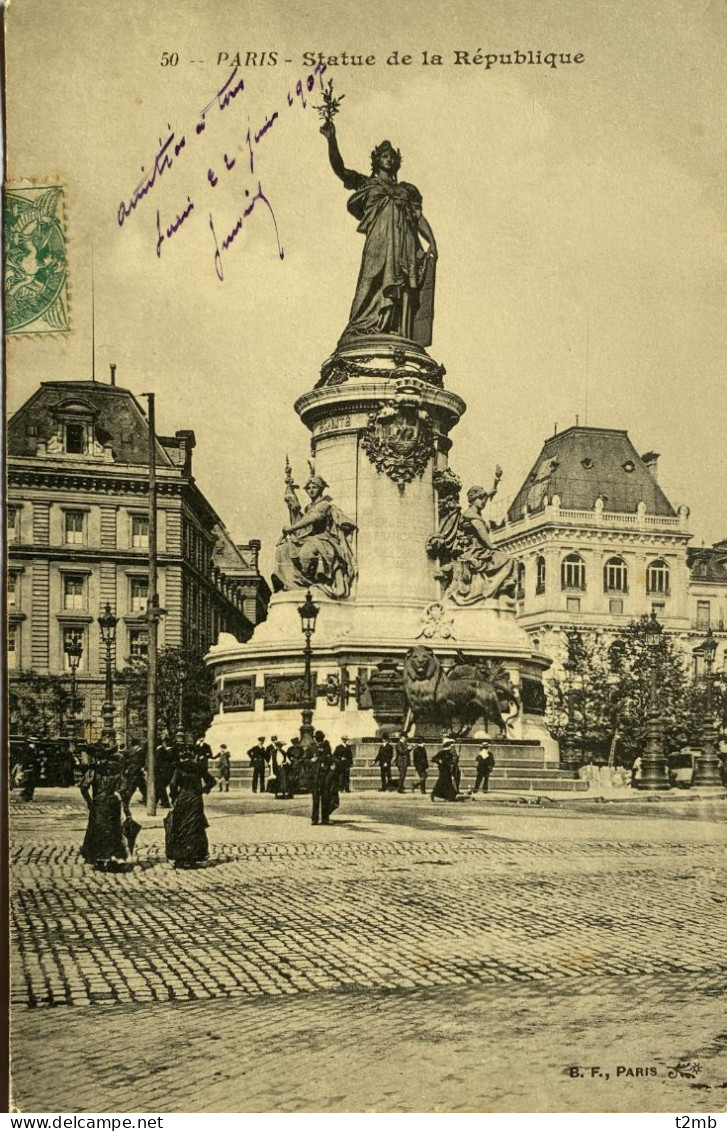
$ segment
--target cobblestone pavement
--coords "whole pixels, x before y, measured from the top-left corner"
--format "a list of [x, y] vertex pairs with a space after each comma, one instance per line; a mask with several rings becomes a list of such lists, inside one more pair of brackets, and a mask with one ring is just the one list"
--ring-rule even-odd
[[[209, 798], [211, 857], [204, 869], [176, 872], [164, 861], [161, 819], [134, 813], [144, 825], [133, 872], [107, 876], [88, 869], [77, 855], [86, 817], [74, 794], [41, 790], [36, 805], [12, 805], [14, 1089], [17, 1107], [26, 1111], [399, 1111], [722, 1110], [727, 1096], [727, 1036], [717, 998], [727, 982], [726, 804], [718, 800], [630, 809], [560, 805], [541, 809], [483, 801], [459, 805], [433, 805], [426, 799], [350, 795], [327, 828], [310, 826], [306, 798], [288, 804], [241, 794]], [[584, 1077], [572, 1078], [567, 1068], [584, 1065]]]

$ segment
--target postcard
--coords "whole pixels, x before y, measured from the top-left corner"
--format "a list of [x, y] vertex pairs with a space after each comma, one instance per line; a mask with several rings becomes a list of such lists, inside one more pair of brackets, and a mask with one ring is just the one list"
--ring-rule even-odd
[[727, 797], [727, 467], [725, 440], [724, 5], [683, 0], [440, 0], [439, 4], [303, 0], [12, 0], [5, 8], [6, 179], [4, 201], [12, 1048], [13, 1112], [146, 1113], [146, 1127], [170, 1113], [689, 1112], [700, 1118], [724, 1110], [727, 1062], [720, 994], [725, 988], [724, 846]]

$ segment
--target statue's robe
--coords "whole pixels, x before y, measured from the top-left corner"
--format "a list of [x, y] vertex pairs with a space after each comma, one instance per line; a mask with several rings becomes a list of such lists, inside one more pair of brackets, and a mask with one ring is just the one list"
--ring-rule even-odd
[[[368, 177], [346, 169], [343, 181], [345, 187], [354, 191], [347, 204], [348, 210], [359, 222], [358, 231], [366, 236], [358, 280], [348, 325], [341, 338], [342, 342], [362, 336], [383, 333], [399, 334], [423, 346], [431, 345], [435, 262], [426, 254], [419, 239], [418, 227], [422, 212], [422, 197], [415, 186], [406, 182], [392, 182], [377, 174]], [[408, 293], [408, 304], [402, 301]]]

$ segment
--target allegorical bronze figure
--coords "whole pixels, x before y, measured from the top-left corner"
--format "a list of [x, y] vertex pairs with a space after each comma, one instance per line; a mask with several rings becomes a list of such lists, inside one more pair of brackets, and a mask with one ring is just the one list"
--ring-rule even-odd
[[[328, 142], [329, 159], [334, 172], [352, 194], [348, 202], [348, 210], [359, 222], [358, 229], [365, 237], [361, 266], [349, 321], [341, 339], [342, 343], [372, 335], [395, 334], [425, 347], [431, 343], [432, 333], [435, 272], [437, 249], [433, 233], [423, 214], [421, 193], [413, 184], [397, 180], [402, 155], [388, 140], [381, 142], [371, 153], [371, 175], [366, 175], [346, 168], [339, 150], [334, 123], [328, 116], [320, 130]], [[426, 251], [419, 238], [423, 236], [427, 244]]]

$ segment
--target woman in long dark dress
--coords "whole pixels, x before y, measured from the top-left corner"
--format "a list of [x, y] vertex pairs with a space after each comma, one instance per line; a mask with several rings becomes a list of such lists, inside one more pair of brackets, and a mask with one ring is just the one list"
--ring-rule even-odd
[[454, 778], [456, 751], [453, 743], [446, 742], [433, 758], [432, 762], [438, 766], [438, 779], [430, 796], [433, 802], [437, 797], [447, 801], [457, 801], [457, 788]]
[[89, 810], [87, 829], [80, 852], [83, 858], [99, 871], [118, 871], [124, 867], [128, 856], [128, 849], [122, 825], [122, 812], [130, 821], [130, 813], [125, 790], [122, 764], [114, 749], [101, 747], [95, 751], [90, 765], [80, 781], [79, 787]]
[[216, 782], [208, 770], [206, 757], [195, 751], [193, 747], [185, 744], [179, 756], [179, 761], [171, 780], [170, 789], [172, 807], [165, 821], [167, 828], [167, 858], [174, 862], [175, 868], [192, 868], [208, 858], [209, 852], [207, 833], [208, 822], [204, 813], [203, 794], [211, 791]]

